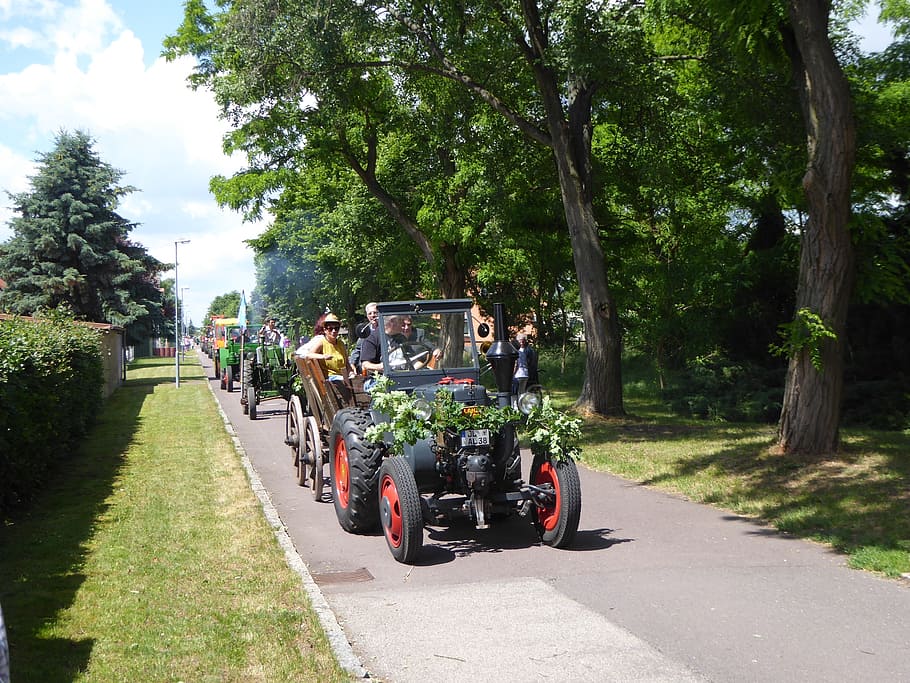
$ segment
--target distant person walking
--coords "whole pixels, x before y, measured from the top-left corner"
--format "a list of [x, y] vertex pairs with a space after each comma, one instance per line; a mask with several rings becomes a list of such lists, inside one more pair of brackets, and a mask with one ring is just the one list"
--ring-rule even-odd
[[528, 385], [535, 385], [539, 383], [538, 362], [538, 355], [535, 349], [531, 346], [526, 333], [520, 333], [515, 337], [518, 348], [518, 356], [515, 362], [513, 375], [512, 390], [513, 394], [519, 394], [523, 393]]

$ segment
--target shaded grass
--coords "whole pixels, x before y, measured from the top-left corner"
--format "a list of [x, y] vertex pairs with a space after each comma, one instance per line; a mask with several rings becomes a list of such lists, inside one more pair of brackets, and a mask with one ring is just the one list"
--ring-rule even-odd
[[[625, 407], [629, 416], [623, 419], [586, 418], [584, 427], [583, 460], [585, 465], [681, 495], [691, 500], [752, 517], [788, 533], [825, 543], [846, 554], [852, 566], [895, 576], [910, 571], [910, 433], [852, 429], [842, 429], [840, 452], [814, 461], [775, 453], [776, 425], [710, 422], [684, 419], [672, 414], [658, 398], [657, 384], [645, 364], [639, 363], [624, 368]], [[546, 374], [555, 403], [568, 409], [578, 394], [579, 358], [564, 376], [555, 371]]]
[[0, 532], [0, 597], [9, 630], [13, 681], [123, 681], [128, 680], [217, 681], [348, 680], [336, 662], [321, 627], [262, 514], [232, 444], [225, 431], [197, 360], [188, 354], [179, 390], [174, 385], [173, 359], [145, 359], [131, 366], [126, 384], [111, 397], [80, 454], [62, 454], [56, 481], [29, 514], [6, 522]]

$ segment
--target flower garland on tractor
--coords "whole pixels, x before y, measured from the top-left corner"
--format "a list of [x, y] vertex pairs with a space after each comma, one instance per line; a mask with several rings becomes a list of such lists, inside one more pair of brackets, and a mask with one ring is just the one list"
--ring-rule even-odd
[[581, 420], [555, 408], [547, 396], [526, 415], [510, 407], [486, 406], [472, 406], [470, 410], [465, 410], [465, 406], [456, 402], [450, 392], [440, 390], [431, 404], [415, 398], [404, 391], [392, 389], [392, 382], [388, 377], [379, 376], [376, 383], [370, 390], [372, 397], [372, 408], [390, 417], [390, 422], [370, 426], [365, 433], [366, 440], [379, 444], [384, 443], [387, 432], [391, 434], [392, 442], [387, 446], [392, 453], [401, 454], [405, 443], [413, 445], [418, 441], [447, 430], [487, 429], [496, 434], [507, 424], [513, 423], [519, 426], [519, 431], [527, 436], [533, 455], [547, 454], [559, 460], [567, 458], [578, 460], [580, 456]]

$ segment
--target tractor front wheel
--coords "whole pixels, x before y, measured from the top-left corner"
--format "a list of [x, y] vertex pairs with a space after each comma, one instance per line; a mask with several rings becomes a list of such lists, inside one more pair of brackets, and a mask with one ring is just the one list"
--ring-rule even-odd
[[246, 387], [246, 400], [249, 417], [250, 420], [255, 420], [257, 416], [257, 408], [255, 387], [251, 383], [247, 382]]
[[343, 529], [351, 533], [366, 533], [375, 529], [379, 520], [378, 503], [378, 487], [379, 471], [382, 460], [382, 449], [364, 440], [364, 434], [372, 422], [369, 412], [361, 409], [348, 408], [337, 411], [333, 421], [329, 442], [330, 475], [336, 516]]
[[423, 536], [423, 523], [420, 497], [413, 471], [405, 458], [398, 456], [384, 459], [380, 469], [379, 494], [379, 511], [382, 528], [390, 551], [395, 559], [402, 563], [412, 563], [416, 558], [422, 546]]
[[571, 458], [557, 459], [536, 455], [532, 464], [529, 483], [548, 492], [547, 501], [542, 504], [538, 502], [537, 507], [533, 512], [535, 526], [544, 544], [559, 548], [568, 547], [574, 539], [579, 523], [581, 508], [581, 493], [580, 480], [576, 464]]

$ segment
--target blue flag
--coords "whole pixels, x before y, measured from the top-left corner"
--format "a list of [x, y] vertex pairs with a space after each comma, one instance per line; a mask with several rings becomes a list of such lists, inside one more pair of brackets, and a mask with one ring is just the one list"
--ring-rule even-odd
[[246, 331], [247, 323], [247, 305], [245, 296], [245, 292], [246, 291], [242, 290], [241, 298], [238, 312], [237, 316], [239, 325], [240, 325], [242, 331]]

